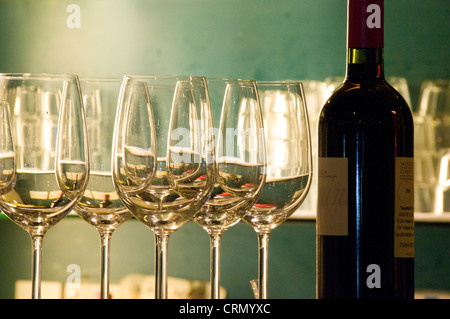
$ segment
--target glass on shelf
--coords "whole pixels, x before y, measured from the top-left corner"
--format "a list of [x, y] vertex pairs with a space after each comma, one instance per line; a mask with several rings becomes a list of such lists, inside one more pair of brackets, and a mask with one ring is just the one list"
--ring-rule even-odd
[[447, 176], [448, 168], [447, 164], [450, 147], [450, 80], [440, 79], [428, 80], [422, 82], [418, 111], [414, 114], [415, 142], [415, 208], [416, 212], [427, 213], [432, 213], [440, 215], [450, 211], [450, 193]]

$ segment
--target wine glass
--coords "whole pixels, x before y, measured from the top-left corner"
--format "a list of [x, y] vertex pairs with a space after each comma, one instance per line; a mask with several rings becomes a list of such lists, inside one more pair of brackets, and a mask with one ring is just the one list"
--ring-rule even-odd
[[80, 81], [83, 101], [85, 109], [89, 142], [90, 166], [90, 178], [84, 195], [75, 208], [75, 212], [86, 221], [97, 229], [101, 238], [101, 286], [100, 297], [104, 299], [109, 299], [110, 255], [110, 243], [113, 232], [122, 224], [131, 218], [131, 214], [119, 198], [115, 190], [112, 178], [112, 138], [114, 130], [115, 117], [121, 83], [121, 79], [109, 79], [81, 78]]
[[267, 299], [268, 259], [268, 247], [269, 235], [273, 229], [282, 223], [294, 212], [298, 209], [308, 192], [312, 178], [312, 164], [310, 132], [306, 104], [301, 82], [281, 81], [257, 81], [263, 115], [267, 151], [267, 172], [266, 181], [261, 194], [257, 201], [249, 211], [244, 215], [243, 220], [255, 229], [258, 237], [259, 256], [259, 271], [257, 297], [261, 299]]
[[9, 105], [7, 101], [0, 101], [0, 195], [2, 195], [9, 192], [13, 186], [14, 181], [15, 183], [16, 176], [14, 150], [14, 144], [12, 138]]
[[28, 232], [32, 240], [33, 254], [32, 299], [40, 299], [42, 241], [46, 231], [66, 216], [81, 198], [86, 187], [89, 173], [87, 134], [84, 111], [81, 99], [79, 81], [76, 75], [50, 74], [0, 74], [0, 100], [7, 100], [10, 107], [12, 140], [14, 141], [14, 158], [11, 150], [7, 152], [12, 155], [2, 160], [10, 163], [14, 161], [15, 174], [13, 183], [5, 193], [1, 194], [0, 207], [9, 218]]
[[135, 217], [155, 233], [155, 297], [159, 299], [167, 298], [167, 253], [169, 236], [189, 221], [205, 202], [212, 190], [214, 179], [214, 146], [212, 118], [205, 77], [181, 76], [124, 76], [115, 127], [114, 139], [113, 178], [119, 196]]
[[[317, 124], [318, 116], [323, 105], [331, 92], [329, 91], [333, 85], [332, 78], [328, 78], [327, 81], [305, 80], [301, 81], [308, 109], [308, 113], [310, 129], [311, 132], [315, 132], [317, 128]], [[316, 212], [317, 192], [317, 180], [315, 176], [313, 176], [309, 191], [301, 207], [301, 211], [298, 212], [298, 216], [315, 216]], [[313, 161], [317, 158], [316, 154], [317, 142], [317, 138], [316, 134], [311, 134], [311, 148]]]
[[422, 82], [418, 109], [414, 114], [414, 148], [415, 198], [415, 205], [416, 213], [431, 213], [440, 214], [442, 211], [442, 189], [439, 185], [442, 178], [440, 171], [441, 165], [441, 160], [447, 161], [445, 155], [450, 149], [450, 80], [440, 79], [430, 79]]
[[211, 255], [211, 299], [220, 299], [220, 286], [219, 282], [220, 272], [220, 242], [223, 232], [239, 222], [248, 209], [254, 204], [262, 189], [265, 179], [265, 150], [262, 115], [255, 81], [251, 80], [227, 79], [207, 79], [209, 93], [211, 104], [222, 110], [216, 150], [217, 154], [216, 163], [217, 176], [213, 191], [198, 213], [194, 216], [193, 220], [207, 231], [210, 237]]

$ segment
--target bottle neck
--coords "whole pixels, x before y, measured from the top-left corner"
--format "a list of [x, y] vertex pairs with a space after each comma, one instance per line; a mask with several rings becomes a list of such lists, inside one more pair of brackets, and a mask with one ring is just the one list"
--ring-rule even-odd
[[349, 48], [347, 55], [347, 72], [346, 76], [349, 81], [354, 81], [358, 82], [366, 80], [367, 81], [380, 79], [384, 79], [384, 69], [383, 48]]
[[384, 36], [384, 0], [348, 0], [347, 50], [347, 79], [354, 81], [370, 81], [384, 78], [383, 60]]

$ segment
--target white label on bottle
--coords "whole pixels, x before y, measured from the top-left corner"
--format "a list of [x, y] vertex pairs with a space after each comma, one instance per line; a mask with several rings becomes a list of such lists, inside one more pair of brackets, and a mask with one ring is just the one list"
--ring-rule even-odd
[[318, 158], [318, 179], [317, 218], [316, 220], [317, 234], [321, 235], [344, 236], [348, 235], [348, 158]]
[[394, 256], [398, 258], [403, 258], [414, 257], [414, 163], [413, 158], [401, 157], [396, 157], [395, 178], [395, 200], [394, 247]]

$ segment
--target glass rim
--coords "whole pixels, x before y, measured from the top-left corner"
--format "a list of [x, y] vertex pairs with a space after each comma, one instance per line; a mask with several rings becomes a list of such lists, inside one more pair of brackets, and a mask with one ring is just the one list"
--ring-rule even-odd
[[123, 78], [119, 77], [79, 77], [80, 83], [81, 81], [88, 82], [121, 82]]
[[437, 78], [435, 79], [427, 79], [423, 80], [421, 84], [422, 88], [424, 88], [428, 86], [447, 89], [450, 85], [450, 79], [441, 78]]
[[78, 75], [74, 74], [66, 73], [48, 73], [34, 72], [36, 73], [30, 72], [32, 73], [0, 73], [0, 78], [13, 79], [39, 79], [43, 80], [48, 79], [52, 80], [55, 79], [78, 79]]
[[303, 86], [303, 82], [299, 80], [257, 80], [256, 82], [257, 84], [268, 85], [278, 86], [287, 85], [298, 85]]
[[124, 74], [123, 79], [144, 80], [156, 80], [160, 79], [167, 80], [191, 80], [198, 79], [202, 80], [206, 79], [205, 76], [195, 75], [182, 75], [184, 74], [176, 75], [163, 75], [165, 74], [159, 75], [139, 75]]
[[222, 78], [210, 77], [206, 77], [207, 84], [208, 83], [218, 82], [229, 83], [238, 83], [243, 84], [247, 83], [252, 85], [257, 82], [253, 79], [235, 78], [230, 78], [226, 77]]
[[127, 85], [127, 83], [140, 83], [138, 82], [146, 83], [147, 86], [155, 88], [172, 87], [176, 86], [179, 83], [190, 83], [188, 84], [198, 83], [202, 87], [207, 87], [206, 79], [204, 76], [184, 75], [123, 75], [122, 85]]

